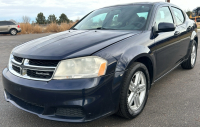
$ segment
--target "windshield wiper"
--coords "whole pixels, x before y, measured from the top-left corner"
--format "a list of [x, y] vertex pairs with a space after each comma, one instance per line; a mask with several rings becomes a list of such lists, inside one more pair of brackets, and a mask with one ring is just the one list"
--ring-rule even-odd
[[73, 29], [69, 29], [72, 30], [79, 30], [75, 28], [71, 28]]
[[107, 29], [103, 27], [97, 27], [99, 28], [95, 28], [98, 29]]
[[101, 27], [96, 27], [98, 28], [88, 29], [86, 30], [115, 30], [117, 29], [113, 29]]

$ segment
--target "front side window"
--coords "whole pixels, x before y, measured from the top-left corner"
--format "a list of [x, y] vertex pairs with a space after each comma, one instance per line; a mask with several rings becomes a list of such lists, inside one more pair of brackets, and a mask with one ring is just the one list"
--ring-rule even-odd
[[83, 30], [102, 29], [124, 30], [140, 30], [145, 28], [148, 17], [152, 7], [152, 5], [128, 5], [126, 6], [119, 6], [106, 8], [100, 9], [95, 11], [90, 14], [75, 26], [74, 28], [79, 30]]
[[162, 22], [169, 23], [174, 23], [173, 20], [171, 13], [168, 7], [161, 7], [157, 12], [156, 19], [156, 23], [157, 25]]
[[179, 25], [183, 24], [183, 23], [185, 19], [183, 14], [181, 10], [176, 8], [172, 7], [172, 10], [176, 19], [177, 23], [177, 25]]

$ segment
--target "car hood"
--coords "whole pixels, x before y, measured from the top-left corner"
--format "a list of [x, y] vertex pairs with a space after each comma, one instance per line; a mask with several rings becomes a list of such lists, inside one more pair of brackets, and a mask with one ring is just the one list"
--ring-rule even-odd
[[121, 40], [125, 39], [141, 32], [142, 31], [126, 31], [104, 30], [96, 30], [98, 31], [92, 30], [69, 30], [71, 31], [67, 31], [51, 35], [34, 40], [30, 41], [19, 46], [14, 49], [12, 53], [17, 56], [30, 59], [57, 60], [84, 56], [88, 56], [108, 46]]

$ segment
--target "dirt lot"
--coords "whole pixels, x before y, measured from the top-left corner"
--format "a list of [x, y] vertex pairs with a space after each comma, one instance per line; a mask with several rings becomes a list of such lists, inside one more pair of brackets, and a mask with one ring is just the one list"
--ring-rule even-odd
[[[106, 127], [112, 126], [143, 127], [147, 127], [151, 126], [156, 127], [168, 126], [170, 127], [174, 126], [183, 127], [200, 127], [200, 64], [200, 59], [198, 55], [196, 66], [193, 70], [183, 70], [180, 66], [172, 72], [157, 82], [153, 85], [150, 91], [148, 100], [145, 108], [141, 115], [136, 118], [132, 120], [127, 120], [120, 117], [114, 115], [101, 119], [92, 122], [79, 124], [58, 122], [46, 120], [42, 119], [35, 115], [28, 113], [17, 108], [10, 103], [8, 103], [4, 100], [3, 91], [2, 78], [0, 74], [0, 127], [37, 127], [35, 126], [44, 127], [56, 127], [54, 126], [63, 127], [74, 127], [72, 126], [91, 127], [97, 126]], [[7, 36], [0, 36], [0, 72], [7, 66], [9, 54], [14, 47], [27, 41], [44, 36], [49, 34], [31, 34], [27, 35]], [[200, 50], [197, 52], [200, 53]], [[200, 38], [200, 32], [199, 35]]]

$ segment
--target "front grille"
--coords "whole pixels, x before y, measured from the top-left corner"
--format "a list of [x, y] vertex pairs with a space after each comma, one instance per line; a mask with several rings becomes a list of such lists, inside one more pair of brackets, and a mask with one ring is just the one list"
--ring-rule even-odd
[[57, 108], [56, 113], [55, 114], [59, 116], [74, 117], [84, 117], [84, 114], [82, 109], [80, 108]]
[[13, 56], [14, 60], [20, 63], [22, 63], [23, 59], [23, 58], [15, 56]]
[[20, 77], [33, 80], [48, 81], [52, 78], [54, 72], [59, 62], [58, 60], [42, 60], [28, 59], [15, 56], [14, 57], [11, 53], [10, 60], [11, 66], [9, 66], [9, 71], [13, 74], [19, 77]]
[[31, 70], [27, 70], [27, 75], [31, 77], [32, 78], [46, 79], [50, 79], [52, 77], [53, 73], [53, 70], [52, 72], [46, 71], [41, 71]]
[[20, 73], [20, 67], [19, 67], [12, 65], [13, 70], [18, 73]]
[[59, 62], [58, 60], [36, 60], [30, 59], [29, 62], [30, 65], [41, 66], [50, 66], [48, 67], [52, 66], [50, 67], [56, 67]]

